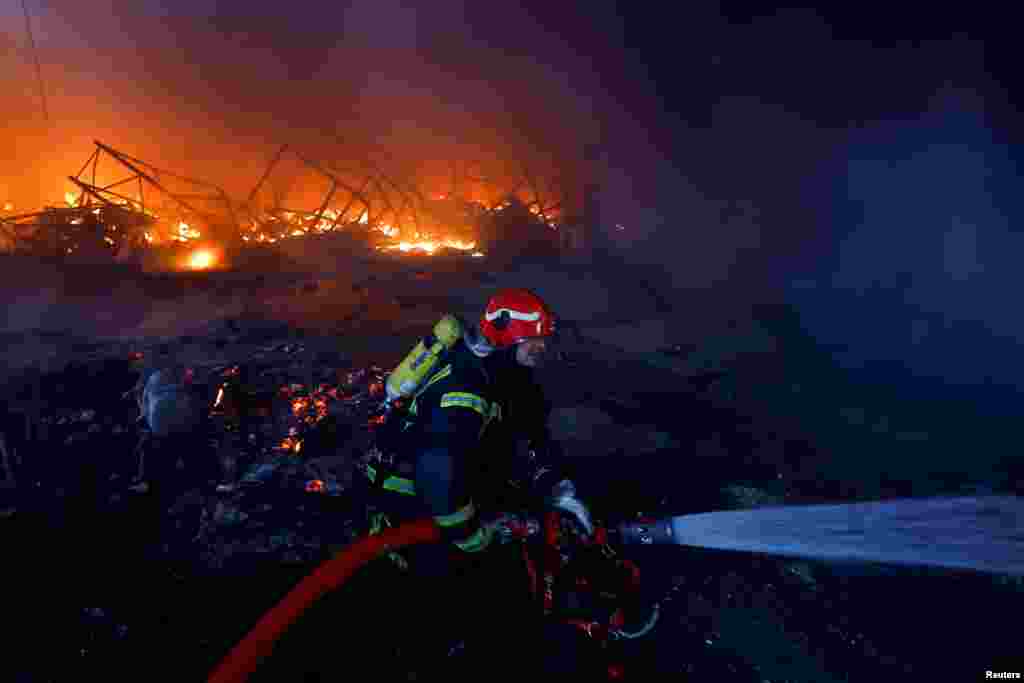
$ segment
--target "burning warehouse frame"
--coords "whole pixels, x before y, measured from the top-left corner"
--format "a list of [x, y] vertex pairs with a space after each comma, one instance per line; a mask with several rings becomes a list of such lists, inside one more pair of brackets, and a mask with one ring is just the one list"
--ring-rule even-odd
[[[413, 179], [397, 177], [366, 156], [344, 163], [320, 163], [307, 158], [282, 145], [245, 203], [254, 217], [241, 239], [248, 242], [271, 243], [290, 237], [328, 233], [343, 229], [366, 229], [391, 239], [377, 249], [430, 253], [445, 249], [460, 251], [491, 250], [499, 239], [539, 237], [554, 247], [560, 217], [566, 203], [562, 187], [545, 192], [523, 163], [520, 177], [505, 183], [496, 182], [473, 165], [451, 161], [446, 192], [428, 192]], [[293, 193], [316, 205], [313, 211], [290, 208]], [[308, 189], [317, 181], [324, 186], [320, 195], [310, 195]], [[271, 194], [271, 204], [257, 209], [261, 195]], [[313, 177], [313, 182], [296, 183], [303, 174]], [[281, 168], [290, 161], [293, 167], [290, 172]], [[284, 185], [273, 182], [284, 178]]]
[[[234, 205], [221, 188], [206, 182], [165, 171], [96, 141], [94, 152], [75, 175], [67, 177], [76, 190], [65, 194], [66, 207], [45, 207], [41, 212], [0, 217], [0, 224], [9, 247], [15, 252], [72, 261], [137, 260], [146, 248], [161, 245], [189, 245], [188, 260], [181, 265], [198, 268], [211, 266], [214, 258], [212, 248], [195, 249], [204, 242], [222, 244], [237, 232]], [[110, 177], [126, 173], [124, 177]]]
[[14, 252], [78, 262], [140, 262], [146, 253], [156, 252], [175, 270], [204, 270], [224, 263], [229, 252], [276, 244], [282, 240], [345, 231], [365, 239], [379, 250], [433, 254], [441, 250], [470, 253], [516, 249], [556, 251], [574, 222], [562, 220], [568, 192], [554, 183], [546, 186], [520, 162], [517, 175], [502, 184], [472, 164], [451, 163], [451, 172], [445, 192], [427, 192], [414, 180], [389, 173], [371, 159], [362, 157], [345, 163], [313, 160], [284, 145], [279, 149], [244, 202], [232, 200], [222, 188], [209, 182], [166, 171], [97, 141], [93, 153], [74, 176], [67, 176], [75, 191], [65, 193], [65, 205], [17, 215], [8, 204], [0, 208], [0, 246]]

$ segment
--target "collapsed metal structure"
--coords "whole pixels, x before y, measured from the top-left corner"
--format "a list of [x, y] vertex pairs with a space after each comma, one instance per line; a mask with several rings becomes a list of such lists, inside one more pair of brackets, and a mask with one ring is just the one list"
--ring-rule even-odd
[[[237, 208], [222, 189], [210, 183], [163, 170], [95, 140], [95, 150], [75, 175], [66, 177], [78, 191], [65, 194], [66, 207], [45, 207], [42, 211], [0, 218], [0, 228], [13, 251], [78, 260], [90, 260], [105, 256], [120, 257], [158, 241], [158, 226], [171, 226], [171, 239], [183, 242], [198, 236], [192, 225], [201, 224], [224, 237], [237, 232]], [[101, 170], [108, 174], [127, 174], [101, 185], [98, 181]], [[172, 182], [184, 188], [173, 187]]]
[[[430, 195], [409, 179], [395, 176], [367, 156], [343, 163], [312, 160], [287, 145], [281, 145], [244, 201], [235, 201], [218, 185], [165, 170], [95, 140], [95, 149], [76, 174], [66, 177], [77, 190], [64, 196], [67, 206], [45, 208], [41, 211], [0, 217], [0, 245], [14, 252], [76, 260], [131, 259], [149, 246], [204, 240], [225, 246], [275, 242], [286, 238], [340, 231], [377, 231], [396, 241], [428, 240], [443, 235], [493, 247], [496, 242], [519, 238], [557, 248], [557, 231], [566, 202], [564, 187], [543, 190], [538, 178], [522, 163], [520, 177], [506, 188], [492, 182], [487, 194], [503, 198], [490, 204], [469, 199], [463, 189], [470, 183], [491, 183], [484, 172], [453, 162], [449, 192]], [[307, 183], [299, 207], [287, 188], [300, 173], [311, 173], [315, 181]], [[287, 162], [299, 165], [290, 175], [280, 169]], [[313, 184], [326, 185], [321, 194], [307, 192]], [[110, 183], [99, 181], [117, 175]]]

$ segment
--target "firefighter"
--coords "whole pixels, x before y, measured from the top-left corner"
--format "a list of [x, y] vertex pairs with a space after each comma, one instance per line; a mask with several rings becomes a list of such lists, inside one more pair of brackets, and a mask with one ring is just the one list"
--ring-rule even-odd
[[[549, 407], [532, 373], [544, 364], [555, 330], [555, 316], [537, 295], [525, 289], [506, 289], [494, 294], [477, 324], [463, 326], [462, 335], [439, 359], [429, 375], [421, 380], [403, 414], [393, 415], [378, 435], [378, 458], [365, 469], [377, 510], [371, 514], [371, 531], [413, 518], [432, 516], [443, 531], [444, 545], [419, 547], [392, 558], [422, 579], [441, 581], [432, 588], [421, 585], [416, 590], [419, 609], [428, 614], [442, 609], [449, 624], [459, 601], [470, 610], [484, 606], [481, 592], [493, 593], [479, 561], [493, 538], [489, 527], [481, 522], [481, 514], [498, 511], [511, 500], [500, 499], [495, 481], [512, 479], [525, 498], [544, 501], [573, 515], [586, 534], [594, 529], [587, 506], [579, 500], [546, 427]], [[443, 649], [438, 628], [418, 631], [417, 638], [426, 648]], [[425, 605], [421, 598], [430, 596], [440, 600]], [[464, 611], [467, 620], [475, 617]]]

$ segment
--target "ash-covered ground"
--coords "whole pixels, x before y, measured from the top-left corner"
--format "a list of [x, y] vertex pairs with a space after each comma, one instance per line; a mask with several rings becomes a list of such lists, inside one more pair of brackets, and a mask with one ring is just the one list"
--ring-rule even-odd
[[[1019, 461], [987, 450], [968, 460], [952, 452], [942, 415], [965, 415], [951, 405], [917, 407], [924, 399], [842, 374], [807, 336], [784, 301], [752, 300], [748, 292], [672, 291], [656, 271], [617, 264], [528, 263], [509, 267], [463, 256], [343, 258], [324, 249], [319, 262], [293, 260], [276, 271], [157, 275], [99, 266], [69, 269], [11, 260], [2, 267], [6, 313], [3, 335], [5, 481], [0, 502], [8, 589], [13, 599], [4, 671], [17, 681], [202, 679], [268, 608], [355, 534], [346, 486], [371, 434], [366, 421], [383, 373], [446, 311], [474, 317], [490, 293], [501, 286], [529, 286], [545, 297], [565, 321], [554, 362], [540, 376], [554, 405], [550, 426], [577, 468], [579, 489], [605, 520], [764, 505], [985, 491], [1019, 492]], [[669, 547], [622, 548], [641, 569], [647, 603], [659, 605], [659, 619], [651, 633], [621, 646], [628, 680], [853, 681], [929, 676], [944, 680], [982, 680], [986, 671], [1019, 671], [1020, 642], [1013, 624], [1023, 605], [1020, 581], [965, 572], [829, 564]], [[220, 466], [220, 488], [189, 486], [166, 508], [130, 490], [138, 470], [139, 412], [130, 392], [143, 374], [169, 359], [189, 365], [210, 391], [210, 407], [231, 368], [246, 367], [246, 382], [260, 409], [242, 433], [215, 415], [208, 453]], [[295, 626], [255, 680], [337, 680], [373, 665], [377, 679], [409, 680], [411, 667], [395, 656], [385, 619], [363, 617], [379, 604], [364, 584], [326, 599]], [[1009, 424], [972, 415], [974, 428], [994, 435]], [[472, 653], [492, 665], [513, 652]], [[394, 619], [431, 619], [412, 610]], [[282, 446], [290, 439], [303, 441], [300, 452]]]

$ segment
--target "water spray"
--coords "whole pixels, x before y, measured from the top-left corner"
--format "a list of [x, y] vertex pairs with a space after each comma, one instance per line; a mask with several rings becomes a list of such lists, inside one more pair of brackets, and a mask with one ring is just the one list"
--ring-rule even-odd
[[835, 561], [874, 562], [973, 570], [1001, 574], [1024, 575], [1024, 498], [1009, 496], [910, 499], [844, 504], [769, 507], [735, 511], [722, 511], [676, 516], [648, 522], [623, 523], [616, 529], [619, 542], [625, 545], [675, 545]]

